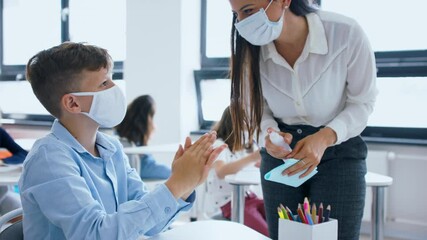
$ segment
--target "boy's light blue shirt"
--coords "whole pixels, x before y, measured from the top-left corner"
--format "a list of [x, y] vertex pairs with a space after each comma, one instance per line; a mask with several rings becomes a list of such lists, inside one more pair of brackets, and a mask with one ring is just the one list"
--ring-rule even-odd
[[167, 227], [180, 211], [187, 210], [192, 206], [195, 199], [195, 192], [186, 201], [176, 200], [165, 185], [161, 185], [151, 192], [146, 191], [144, 185], [136, 171], [130, 167], [127, 159], [118, 140], [105, 134], [98, 132], [96, 139], [96, 146], [101, 157], [95, 157], [85, 150], [82, 146], [68, 131], [63, 125], [55, 121], [50, 134], [36, 142], [25, 161], [23, 172], [19, 184], [24, 214], [23, 220], [24, 232], [24, 238], [30, 239], [135, 239], [142, 235], [155, 235]]

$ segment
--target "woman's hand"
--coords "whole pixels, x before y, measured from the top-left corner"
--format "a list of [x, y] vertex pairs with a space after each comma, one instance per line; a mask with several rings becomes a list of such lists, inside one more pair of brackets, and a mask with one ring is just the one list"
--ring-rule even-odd
[[[272, 131], [276, 131], [274, 129], [270, 128], [268, 128], [267, 131], [269, 134], [268, 133], [265, 137], [265, 147], [268, 153], [272, 156], [279, 159], [284, 159], [290, 153], [292, 152], [288, 151], [282, 147], [276, 145], [271, 142], [269, 135]], [[284, 141], [288, 144], [290, 144], [292, 140], [292, 135], [288, 133], [280, 132], [278, 132], [279, 135], [283, 137], [283, 141]]]
[[300, 177], [301, 178], [306, 176], [312, 172], [320, 162], [327, 147], [333, 145], [336, 141], [336, 136], [335, 131], [327, 127], [320, 130], [316, 133], [308, 136], [299, 141], [295, 146], [292, 152], [285, 157], [290, 158], [299, 159], [300, 161], [292, 166], [285, 170], [282, 174], [291, 176], [301, 171], [306, 170]]

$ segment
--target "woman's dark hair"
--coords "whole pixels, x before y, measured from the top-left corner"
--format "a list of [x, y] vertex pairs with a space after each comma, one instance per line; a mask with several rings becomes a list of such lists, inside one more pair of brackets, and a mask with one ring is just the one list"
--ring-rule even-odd
[[[260, 130], [260, 125], [263, 112], [263, 97], [261, 84], [259, 63], [260, 47], [251, 44], [242, 37], [240, 35], [234, 25], [237, 20], [236, 14], [233, 15], [231, 34], [231, 51], [230, 74], [231, 84], [230, 109], [233, 129], [234, 131], [234, 144], [228, 144], [236, 149], [242, 149], [244, 142], [244, 131], [247, 131], [249, 140], [256, 138], [258, 141]], [[317, 11], [317, 7], [313, 4], [311, 0], [292, 0], [289, 8], [296, 16], [304, 16], [310, 13]], [[251, 147], [251, 141], [248, 146]]]
[[145, 146], [151, 133], [149, 127], [149, 118], [152, 119], [155, 113], [155, 103], [153, 98], [149, 95], [142, 95], [137, 98], [131, 103], [129, 105], [124, 119], [116, 128], [117, 133], [120, 137], [125, 138], [130, 142], [138, 146]]

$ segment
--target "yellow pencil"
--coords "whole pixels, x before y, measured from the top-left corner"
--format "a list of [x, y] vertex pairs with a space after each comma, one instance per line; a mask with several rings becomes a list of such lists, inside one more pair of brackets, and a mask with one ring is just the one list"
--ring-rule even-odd
[[284, 219], [283, 213], [280, 207], [277, 207], [279, 218]]
[[315, 203], [312, 204], [311, 213], [311, 217], [313, 221], [313, 224], [317, 224], [318, 223], [317, 218], [317, 211]]
[[279, 205], [281, 206], [277, 209], [279, 210], [280, 207], [280, 209], [281, 210], [284, 217], [284, 219], [290, 220], [289, 219], [289, 218], [286, 211], [285, 207], [281, 204]]

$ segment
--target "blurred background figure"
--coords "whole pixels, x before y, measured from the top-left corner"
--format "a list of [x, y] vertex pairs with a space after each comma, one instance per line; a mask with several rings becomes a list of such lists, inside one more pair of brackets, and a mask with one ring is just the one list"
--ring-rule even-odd
[[[6, 170], [9, 165], [18, 164], [22, 164], [28, 152], [18, 145], [6, 131], [0, 126], [0, 168], [4, 169]], [[21, 203], [20, 198], [18, 194], [10, 190], [8, 186], [0, 186], [0, 215], [3, 215], [8, 212], [21, 207]], [[1, 117], [1, 111], [0, 114]]]
[[[154, 122], [153, 120], [155, 112], [155, 103], [153, 98], [149, 95], [142, 95], [133, 100], [128, 106], [124, 120], [116, 127], [116, 132], [119, 137], [124, 147], [137, 146], [146, 146], [155, 128]], [[140, 168], [140, 175], [142, 179], [167, 179], [171, 173], [170, 167], [157, 163], [151, 154], [143, 154], [139, 155], [129, 155], [130, 162], [139, 162]]]
[[[220, 208], [223, 216], [227, 219], [231, 219], [231, 204], [232, 186], [223, 179], [228, 175], [235, 174], [244, 168], [252, 166], [258, 167], [261, 160], [259, 150], [255, 143], [246, 139], [247, 144], [243, 144], [244, 148], [238, 149], [233, 146], [234, 140], [236, 133], [233, 131], [229, 106], [224, 111], [220, 120], [211, 128], [217, 132], [217, 139], [213, 147], [219, 146], [225, 143], [229, 146], [222, 151], [213, 165], [207, 181], [208, 194], [212, 196], [211, 199], [216, 207]], [[268, 232], [267, 223], [265, 217], [264, 202], [251, 190], [246, 191], [244, 214], [244, 224], [265, 235], [268, 236]]]

